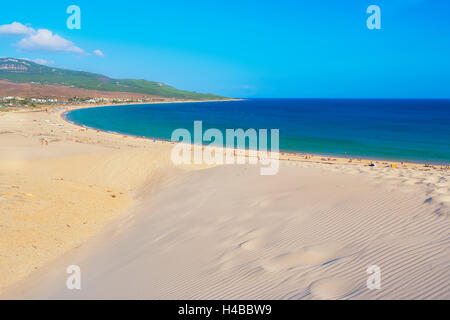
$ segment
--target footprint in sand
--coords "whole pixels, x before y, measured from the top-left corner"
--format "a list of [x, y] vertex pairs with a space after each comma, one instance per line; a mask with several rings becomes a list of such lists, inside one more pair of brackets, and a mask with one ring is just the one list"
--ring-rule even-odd
[[438, 194], [450, 194], [450, 190], [447, 188], [438, 188], [440, 189], [436, 189], [434, 192]]
[[434, 176], [432, 177], [426, 177], [428, 178], [424, 179], [424, 183], [429, 184], [427, 183], [431, 184], [435, 184], [438, 183], [440, 179], [438, 177], [434, 177]]
[[447, 187], [450, 187], [450, 183], [448, 182], [442, 182], [434, 184], [438, 187], [445, 187], [443, 188]]
[[412, 185], [420, 183], [422, 183], [422, 181], [418, 179], [410, 178], [407, 179], [402, 181], [403, 183], [408, 185]]
[[237, 238], [239, 241], [241, 243], [251, 239], [254, 239], [262, 237], [265, 233], [266, 232], [265, 229], [261, 228], [257, 228], [253, 229], [249, 230], [251, 231], [246, 230], [242, 230], [238, 233]]
[[435, 191], [434, 191], [430, 193], [430, 197], [424, 201], [426, 202], [424, 203], [430, 203], [445, 204], [450, 205], [450, 195], [444, 194], [446, 193], [442, 193]]
[[343, 298], [351, 294], [357, 290], [357, 286], [350, 281], [342, 278], [331, 278], [327, 279], [323, 279], [313, 282], [309, 287], [309, 292], [315, 297], [325, 299], [338, 299]]
[[247, 250], [252, 250], [261, 248], [262, 244], [263, 241], [259, 238], [254, 238], [256, 239], [251, 239], [243, 242], [239, 244], [239, 248], [241, 248]]
[[266, 231], [262, 228], [257, 228], [249, 231], [247, 230], [241, 230], [236, 233], [236, 237], [229, 242], [233, 243], [234, 250], [235, 249], [254, 250], [262, 247], [264, 241], [264, 235]]
[[450, 195], [445, 195], [441, 196], [437, 196], [436, 199], [437, 202], [450, 203]]
[[275, 271], [285, 270], [304, 265], [317, 265], [329, 263], [335, 260], [343, 258], [348, 256], [354, 254], [354, 251], [348, 248], [343, 248], [336, 244], [327, 244], [325, 245], [319, 245], [307, 247], [298, 252], [284, 254], [276, 257], [266, 262], [263, 267], [268, 271], [277, 272]]

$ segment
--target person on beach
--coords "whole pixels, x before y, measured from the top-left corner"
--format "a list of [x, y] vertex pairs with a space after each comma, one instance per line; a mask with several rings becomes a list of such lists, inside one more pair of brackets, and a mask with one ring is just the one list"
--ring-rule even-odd
[[42, 138], [41, 139], [41, 145], [46, 146], [48, 146], [48, 141], [46, 139]]

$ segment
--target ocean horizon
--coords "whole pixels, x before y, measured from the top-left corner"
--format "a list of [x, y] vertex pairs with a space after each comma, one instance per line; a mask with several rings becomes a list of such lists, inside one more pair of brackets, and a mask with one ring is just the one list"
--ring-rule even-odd
[[80, 109], [67, 112], [65, 116], [68, 121], [91, 128], [128, 135], [169, 140], [174, 130], [180, 128], [188, 129], [193, 137], [193, 121], [202, 121], [203, 132], [210, 128], [217, 128], [225, 135], [225, 129], [280, 129], [279, 151], [362, 158], [408, 161], [435, 164], [450, 164], [450, 100], [442, 99], [285, 99], [265, 98], [267, 99], [248, 99], [236, 101], [223, 101], [127, 105]]

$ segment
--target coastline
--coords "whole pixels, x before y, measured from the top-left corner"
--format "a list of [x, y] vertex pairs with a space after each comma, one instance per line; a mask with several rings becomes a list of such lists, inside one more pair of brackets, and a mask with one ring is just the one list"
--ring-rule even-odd
[[[354, 265], [344, 262], [348, 246], [369, 247], [374, 253], [395, 255], [395, 250], [406, 250], [423, 257], [422, 247], [429, 246], [428, 254], [442, 257], [437, 260], [425, 260], [426, 264], [411, 273], [411, 279], [390, 282], [394, 288], [416, 284], [413, 280], [431, 264], [437, 271], [449, 260], [444, 248], [449, 244], [440, 231], [448, 225], [450, 178], [449, 171], [444, 167], [384, 161], [374, 168], [369, 167], [370, 160], [348, 162], [347, 157], [329, 161], [319, 155], [304, 159], [281, 153], [281, 174], [265, 180], [255, 173], [255, 167], [250, 165], [214, 166], [203, 165], [175, 167], [169, 159], [173, 143], [93, 130], [80, 131], [81, 127], [62, 119], [64, 110], [41, 112], [13, 112], [0, 115], [2, 130], [0, 137], [0, 173], [2, 177], [0, 188], [1, 229], [0, 250], [2, 257], [0, 284], [1, 297], [37, 298], [50, 296], [63, 297], [70, 293], [56, 290], [67, 274], [59, 266], [73, 263], [73, 255], [81, 255], [90, 268], [104, 274], [101, 266], [107, 261], [114, 263], [125, 257], [120, 254], [141, 245], [150, 246], [142, 255], [135, 253], [142, 269], [130, 274], [119, 268], [114, 276], [133, 283], [141, 272], [149, 272], [168, 280], [162, 284], [155, 278], [143, 296], [134, 296], [131, 290], [103, 291], [105, 282], [87, 298], [113, 297], [120, 294], [134, 298], [191, 298], [200, 296], [198, 291], [182, 291], [179, 296], [172, 294], [177, 281], [186, 281], [206, 294], [209, 290], [207, 284], [199, 285], [204, 277], [231, 295], [213, 297], [281, 298], [295, 297], [284, 290], [294, 290], [296, 285], [323, 298], [333, 291], [333, 283], [316, 288], [317, 282], [333, 276], [333, 272], [321, 267], [322, 272], [300, 284], [285, 282], [284, 274], [297, 280], [303, 264], [315, 266], [316, 261], [304, 260], [311, 255], [321, 257], [317, 262], [321, 265], [328, 259], [344, 271]], [[237, 288], [228, 288], [226, 284], [239, 283], [238, 265], [248, 274], [257, 269], [257, 278], [240, 279], [249, 290], [269, 277], [268, 285], [281, 290], [265, 291], [266, 295], [256, 291], [247, 296]], [[362, 267], [387, 257], [356, 254], [356, 250], [350, 256]], [[409, 261], [409, 257], [402, 255], [393, 260], [388, 259], [382, 267], [388, 270]], [[160, 265], [147, 266], [148, 261], [175, 261], [184, 256], [183, 263], [160, 269]], [[357, 280], [353, 276], [349, 278], [336, 270], [343, 288]], [[441, 287], [432, 281], [428, 285], [437, 287], [434, 296], [443, 297]], [[172, 274], [183, 273], [189, 270], [184, 280], [171, 278]], [[412, 295], [413, 290], [406, 287], [398, 297]], [[385, 238], [378, 230], [390, 230], [391, 236]], [[385, 240], [394, 251], [375, 249], [386, 245]], [[205, 252], [209, 254], [197, 254], [187, 257], [183, 252]], [[216, 243], [213, 247], [204, 248], [203, 243]], [[330, 233], [322, 232], [325, 222]], [[300, 240], [298, 232], [309, 236]], [[246, 196], [249, 189], [257, 193]], [[365, 274], [362, 269], [352, 275]], [[42, 145], [42, 139], [47, 140], [49, 145]], [[46, 277], [56, 271], [58, 276]], [[207, 207], [196, 207], [204, 202]], [[209, 273], [219, 278], [208, 278]]]
[[[324, 154], [315, 153], [311, 153], [304, 151], [292, 151], [280, 150], [278, 156], [280, 160], [297, 161], [309, 161], [321, 163], [339, 163], [358, 164], [369, 165], [372, 163], [385, 166], [406, 167], [412, 167], [416, 168], [420, 167], [444, 170], [450, 170], [450, 163], [444, 163], [429, 161], [423, 161], [395, 159], [389, 159], [380, 157], [360, 156], [356, 155], [352, 157], [341, 155], [322, 153]], [[96, 128], [82, 125], [68, 120], [65, 116], [66, 113], [79, 109], [110, 107], [114, 107], [115, 105], [91, 105], [87, 104], [85, 105], [77, 106], [61, 113], [60, 116], [65, 122], [70, 123], [81, 128], [86, 128], [107, 133], [115, 134], [119, 136], [124, 136], [124, 133], [110, 131], [106, 131]], [[226, 100], [190, 101], [158, 102], [146, 103], [134, 103], [137, 104], [149, 104], [172, 103], [186, 103], [209, 102], [234, 101], [241, 101], [245, 99], [228, 99]], [[173, 143], [169, 140], [158, 138], [142, 137], [134, 135], [126, 134], [127, 137], [148, 139], [149, 140], [156, 140], [161, 142], [171, 144]], [[248, 150], [236, 148], [234, 150], [246, 151], [245, 155], [248, 157]], [[118, 106], [131, 105], [135, 105], [133, 104], [116, 104]]]

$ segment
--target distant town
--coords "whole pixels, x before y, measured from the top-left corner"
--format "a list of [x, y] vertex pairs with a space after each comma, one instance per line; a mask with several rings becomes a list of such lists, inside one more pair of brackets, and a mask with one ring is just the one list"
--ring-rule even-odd
[[171, 100], [166, 98], [158, 98], [154, 97], [148, 98], [131, 99], [115, 98], [100, 97], [92, 98], [88, 97], [86, 98], [82, 97], [60, 98], [37, 98], [29, 97], [9, 96], [0, 97], [0, 108], [4, 110], [11, 108], [30, 108], [48, 106], [80, 105], [81, 104], [112, 104], [135, 103], [155, 102]]

